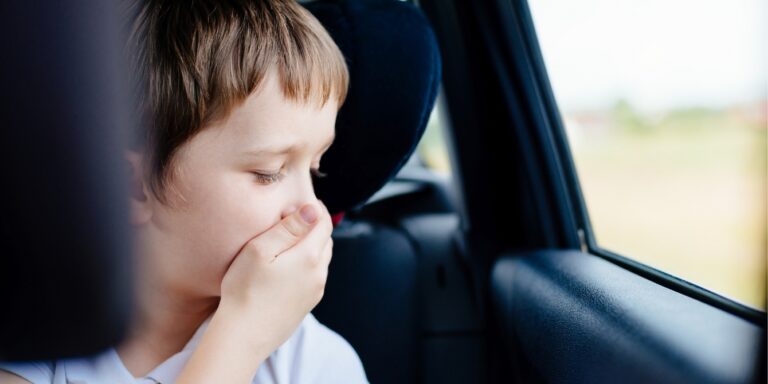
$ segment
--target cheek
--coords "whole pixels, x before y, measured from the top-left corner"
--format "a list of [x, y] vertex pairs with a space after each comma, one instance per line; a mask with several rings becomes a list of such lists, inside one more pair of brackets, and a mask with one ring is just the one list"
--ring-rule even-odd
[[200, 203], [201, 208], [199, 222], [205, 224], [197, 231], [199, 237], [205, 239], [210, 246], [206, 247], [210, 261], [215, 262], [218, 268], [225, 267], [235, 258], [242, 247], [250, 240], [270, 228], [280, 220], [280, 205], [277, 198], [271, 190], [240, 180], [228, 183], [223, 183], [221, 188], [206, 194], [207, 198], [203, 199]]
[[185, 284], [193, 283], [203, 288], [209, 294], [215, 294], [228, 267], [241, 249], [248, 241], [270, 228], [280, 220], [282, 199], [280, 188], [271, 188], [258, 185], [247, 175], [235, 173], [212, 173], [194, 176], [189, 172], [182, 191], [185, 201], [180, 208], [165, 212], [159, 220], [164, 221], [165, 232], [171, 235], [172, 256], [165, 259], [179, 279]]

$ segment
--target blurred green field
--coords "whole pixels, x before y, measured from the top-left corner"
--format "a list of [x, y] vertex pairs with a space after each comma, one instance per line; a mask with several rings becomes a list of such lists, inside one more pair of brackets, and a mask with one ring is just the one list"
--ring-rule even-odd
[[601, 246], [652, 266], [751, 306], [762, 309], [766, 308], [766, 215], [768, 211], [766, 204], [766, 130], [764, 118], [741, 107], [726, 110], [700, 109], [677, 110], [655, 116], [645, 116], [632, 110], [628, 104], [619, 102], [612, 110], [591, 116], [574, 114], [565, 119], [577, 169], [597, 240]]
[[[768, 254], [767, 187], [768, 140], [763, 103], [744, 107], [718, 110], [698, 108], [676, 110], [653, 115], [636, 112], [628, 103], [619, 101], [609, 110], [568, 114], [563, 117], [591, 221], [598, 243], [603, 247], [677, 276], [755, 308], [766, 309], [766, 258]], [[440, 130], [439, 115], [434, 113], [418, 151], [429, 167], [441, 172], [450, 172], [450, 166]]]

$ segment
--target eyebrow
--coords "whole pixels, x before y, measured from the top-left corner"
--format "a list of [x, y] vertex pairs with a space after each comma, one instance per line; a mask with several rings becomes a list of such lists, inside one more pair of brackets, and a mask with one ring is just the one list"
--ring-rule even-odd
[[[291, 145], [283, 148], [266, 148], [249, 151], [246, 152], [247, 155], [258, 156], [269, 154], [275, 155], [288, 153], [295, 150], [296, 146], [295, 145]], [[327, 142], [323, 148], [321, 152], [325, 152], [335, 141], [336, 135], [334, 134]]]

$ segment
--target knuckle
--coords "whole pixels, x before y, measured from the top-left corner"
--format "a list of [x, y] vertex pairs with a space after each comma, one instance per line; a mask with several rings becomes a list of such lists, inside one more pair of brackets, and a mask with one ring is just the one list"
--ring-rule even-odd
[[317, 301], [320, 301], [324, 295], [325, 291], [325, 286], [324, 281], [323, 283], [318, 285], [316, 288], [315, 293], [316, 291], [316, 296]]
[[323, 262], [324, 260], [326, 267], [333, 255], [333, 245], [331, 244], [330, 243], [324, 251], [322, 257], [323, 255]]
[[253, 239], [248, 242], [244, 248], [244, 249], [246, 253], [255, 257], [262, 257], [264, 252], [263, 247], [260, 243], [260, 242], [255, 239]]
[[327, 281], [327, 274], [325, 269], [318, 273], [316, 280], [317, 288], [317, 289], [321, 290], [325, 288]]
[[320, 263], [321, 258], [321, 254], [317, 252], [313, 252], [308, 259], [310, 264], [312, 268], [316, 268]]
[[290, 220], [286, 220], [283, 224], [283, 228], [285, 235], [291, 238], [297, 238], [301, 236], [304, 230], [304, 225], [300, 223], [298, 219], [294, 215]]
[[322, 237], [325, 238], [330, 238], [332, 234], [333, 228], [331, 223], [329, 222], [325, 223], [324, 224], [322, 230]]

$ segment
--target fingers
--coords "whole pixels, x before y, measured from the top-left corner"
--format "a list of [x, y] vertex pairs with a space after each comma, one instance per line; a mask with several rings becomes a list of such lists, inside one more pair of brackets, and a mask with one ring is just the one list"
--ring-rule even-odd
[[333, 229], [332, 221], [330, 215], [326, 209], [323, 209], [322, 215], [315, 228], [307, 234], [303, 240], [296, 244], [290, 251], [307, 255], [311, 255], [308, 261], [312, 264], [317, 264], [321, 262], [326, 246], [330, 243], [332, 244], [331, 236]]
[[321, 220], [325, 208], [317, 203], [308, 203], [296, 211], [284, 218], [271, 228], [250, 240], [245, 246], [245, 249], [256, 254], [260, 258], [273, 259], [278, 255], [295, 245], [309, 233]]
[[327, 269], [330, 263], [332, 258], [333, 248], [333, 239], [329, 238], [323, 251], [320, 262], [325, 269]]

